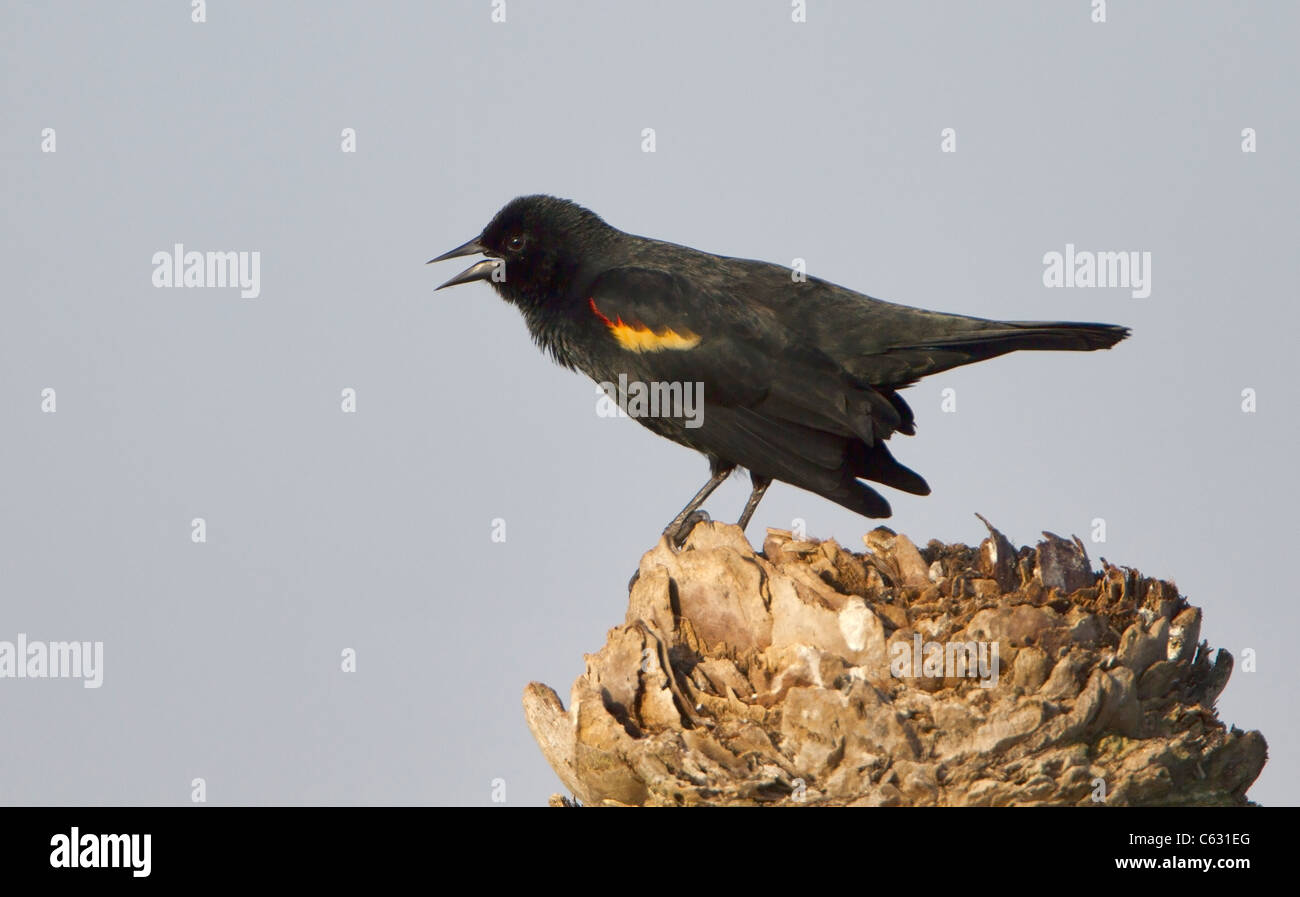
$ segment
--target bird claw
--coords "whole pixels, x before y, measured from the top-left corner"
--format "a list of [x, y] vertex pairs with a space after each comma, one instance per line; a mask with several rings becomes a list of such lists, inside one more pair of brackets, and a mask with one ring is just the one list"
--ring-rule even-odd
[[697, 510], [685, 518], [675, 530], [665, 530], [664, 534], [667, 538], [670, 548], [675, 552], [680, 552], [684, 546], [687, 539], [696, 525], [712, 521], [709, 515], [705, 510]]

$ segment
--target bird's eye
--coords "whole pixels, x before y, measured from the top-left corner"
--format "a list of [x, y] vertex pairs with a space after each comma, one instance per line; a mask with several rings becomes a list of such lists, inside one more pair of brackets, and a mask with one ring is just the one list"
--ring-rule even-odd
[[507, 249], [513, 252], [518, 252], [525, 246], [525, 237], [521, 234], [516, 234], [507, 239]]

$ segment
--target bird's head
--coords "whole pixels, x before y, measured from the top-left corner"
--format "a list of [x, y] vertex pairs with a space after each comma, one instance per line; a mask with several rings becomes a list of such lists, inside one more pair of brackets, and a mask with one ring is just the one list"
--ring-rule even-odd
[[478, 280], [489, 281], [504, 298], [518, 305], [539, 306], [558, 298], [573, 281], [583, 262], [601, 249], [615, 231], [594, 213], [570, 201], [543, 195], [517, 197], [503, 207], [477, 237], [434, 259], [430, 263], [481, 253], [487, 257], [441, 285], [437, 289]]

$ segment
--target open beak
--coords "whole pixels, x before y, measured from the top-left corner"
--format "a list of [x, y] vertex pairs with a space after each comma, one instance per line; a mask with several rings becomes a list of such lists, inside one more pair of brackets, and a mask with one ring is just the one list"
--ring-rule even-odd
[[[487, 280], [491, 278], [493, 272], [500, 263], [499, 259], [489, 258], [478, 262], [436, 288], [440, 290], [447, 287], [479, 280]], [[485, 252], [485, 248], [479, 241], [477, 237], [439, 256], [429, 260], [428, 264]]]

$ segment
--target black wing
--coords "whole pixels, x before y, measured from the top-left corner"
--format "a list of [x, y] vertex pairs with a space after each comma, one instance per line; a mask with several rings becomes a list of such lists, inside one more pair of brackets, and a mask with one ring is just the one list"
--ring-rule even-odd
[[648, 268], [620, 268], [603, 274], [590, 289], [590, 311], [606, 339], [603, 356], [634, 377], [659, 381], [704, 383], [703, 426], [671, 434], [673, 438], [764, 475], [813, 491], [869, 517], [889, 516], [889, 503], [857, 478], [866, 478], [917, 494], [929, 493], [924, 479], [895, 461], [882, 442], [895, 432], [914, 433], [913, 413], [893, 390], [872, 386], [803, 338], [764, 305], [722, 290], [701, 288], [681, 275]]

